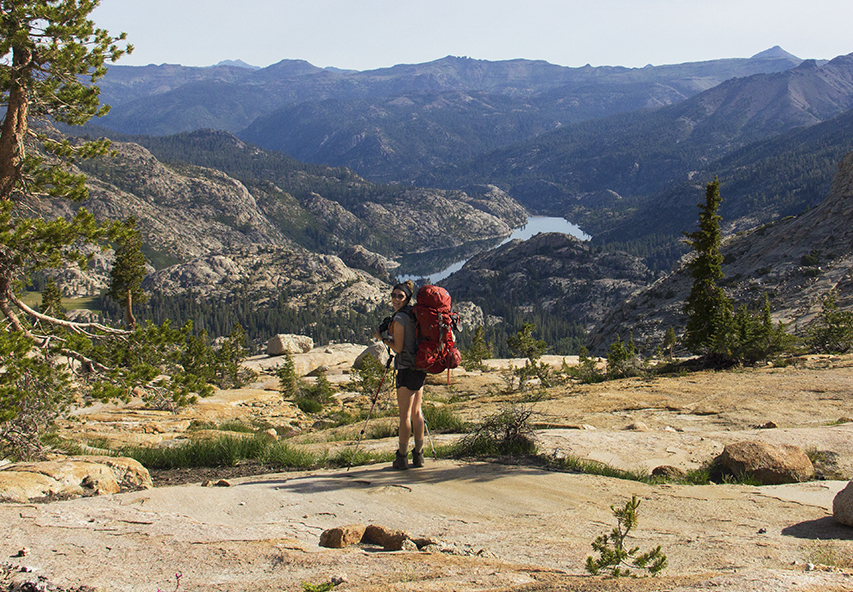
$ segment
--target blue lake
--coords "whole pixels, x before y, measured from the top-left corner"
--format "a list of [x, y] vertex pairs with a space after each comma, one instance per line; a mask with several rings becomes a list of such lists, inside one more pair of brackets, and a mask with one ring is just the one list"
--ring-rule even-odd
[[543, 216], [530, 216], [526, 224], [518, 228], [508, 237], [502, 240], [479, 241], [467, 244], [457, 248], [414, 254], [401, 257], [401, 265], [396, 271], [399, 278], [417, 280], [425, 277], [428, 283], [434, 284], [462, 268], [469, 259], [478, 253], [501, 245], [515, 239], [526, 240], [540, 233], [557, 232], [570, 235], [582, 240], [589, 240], [591, 237], [585, 233], [577, 226], [562, 218]]

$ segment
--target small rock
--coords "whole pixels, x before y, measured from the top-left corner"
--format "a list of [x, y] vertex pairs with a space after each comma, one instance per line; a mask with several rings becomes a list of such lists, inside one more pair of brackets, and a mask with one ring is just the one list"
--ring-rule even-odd
[[636, 422], [629, 425], [624, 428], [625, 430], [645, 432], [649, 431], [649, 427], [645, 423], [641, 422]]
[[309, 371], [306, 376], [316, 377], [322, 374], [326, 374], [330, 369], [328, 365], [323, 364]]
[[229, 487], [232, 485], [227, 480], [223, 479], [221, 479], [214, 484], [214, 486], [219, 487]]
[[366, 528], [364, 524], [353, 524], [329, 529], [321, 533], [319, 545], [326, 548], [343, 548], [349, 545], [361, 542]]
[[687, 476], [686, 472], [681, 469], [680, 468], [668, 465], [662, 465], [653, 469], [651, 473], [654, 476], [661, 476], [668, 479], [683, 479]]
[[19, 550], [13, 557], [25, 557], [29, 554], [30, 550], [29, 548], [24, 547]]
[[382, 546], [385, 551], [395, 551], [404, 549], [404, 542], [412, 538], [407, 532], [400, 530], [389, 529], [385, 527], [376, 525], [367, 525], [361, 542], [376, 544]]
[[778, 428], [778, 425], [771, 421], [769, 421], [765, 423], [760, 425], [754, 426], [758, 429], [773, 429]]

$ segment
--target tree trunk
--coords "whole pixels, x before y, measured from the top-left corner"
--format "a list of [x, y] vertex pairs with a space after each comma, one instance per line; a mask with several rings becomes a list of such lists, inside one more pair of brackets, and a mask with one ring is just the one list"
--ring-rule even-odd
[[132, 294], [130, 290], [128, 290], [126, 296], [125, 307], [125, 311], [126, 321], [128, 329], [133, 330], [136, 325], [136, 320], [133, 314], [132, 309]]
[[25, 73], [31, 65], [31, 52], [25, 49], [15, 48], [13, 52], [13, 65], [11, 75], [11, 87], [9, 91], [8, 104], [0, 133], [0, 200], [9, 200], [21, 176], [21, 168], [25, 154], [24, 141], [28, 131], [28, 102], [26, 88], [21, 81], [27, 77]]

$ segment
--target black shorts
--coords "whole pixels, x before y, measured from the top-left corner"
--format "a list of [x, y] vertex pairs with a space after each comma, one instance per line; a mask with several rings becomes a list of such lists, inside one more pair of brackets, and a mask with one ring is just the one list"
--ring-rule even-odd
[[418, 391], [423, 387], [426, 376], [426, 372], [419, 370], [406, 368], [396, 369], [396, 388], [404, 387], [412, 391]]

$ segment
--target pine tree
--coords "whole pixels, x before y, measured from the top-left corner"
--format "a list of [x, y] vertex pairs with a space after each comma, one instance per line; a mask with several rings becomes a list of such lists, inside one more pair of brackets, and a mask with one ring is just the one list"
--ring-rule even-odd
[[[49, 198], [80, 202], [88, 197], [85, 175], [74, 173], [72, 167], [77, 160], [109, 154], [109, 140], [80, 141], [64, 139], [52, 124], [80, 125], [108, 111], [100, 102], [96, 82], [106, 74], [106, 65], [133, 49], [124, 42], [124, 34], [114, 37], [88, 19], [99, 0], [3, 0], [0, 15], [0, 169], [0, 313], [5, 320], [0, 327], [0, 352], [4, 352], [0, 384], [0, 455], [29, 456], [40, 454], [40, 436], [48, 422], [67, 407], [71, 393], [77, 402], [92, 400], [128, 400], [135, 387], [143, 387], [148, 405], [171, 410], [212, 392], [206, 382], [181, 368], [179, 361], [190, 325], [175, 330], [167, 323], [124, 330], [93, 322], [74, 322], [34, 310], [21, 300], [15, 291], [28, 284], [32, 275], [74, 264], [86, 267], [90, 258], [83, 246], [120, 244], [131, 236], [122, 222], [98, 222], [92, 214], [71, 204], [72, 217], [51, 220], [25, 215], [39, 209], [38, 199]], [[73, 388], [67, 387], [74, 376]]]
[[690, 233], [684, 233], [696, 256], [688, 265], [693, 279], [692, 289], [684, 304], [684, 311], [688, 317], [683, 343], [691, 353], [702, 354], [725, 355], [726, 342], [725, 335], [730, 329], [733, 311], [732, 303], [716, 283], [724, 277], [722, 269], [723, 257], [720, 252], [721, 238], [720, 217], [717, 212], [721, 202], [718, 179], [706, 186], [706, 204], [700, 204], [699, 229]]
[[470, 348], [462, 352], [462, 356], [463, 366], [468, 370], [485, 370], [484, 360], [492, 357], [492, 346], [486, 342], [484, 326], [480, 325], [475, 329]]
[[63, 310], [61, 302], [62, 294], [54, 279], [50, 276], [45, 282], [42, 292], [42, 298], [40, 306], [40, 312], [60, 319], [64, 318], [63, 314]]
[[115, 261], [110, 274], [110, 283], [108, 291], [108, 295], [124, 305], [126, 325], [132, 330], [136, 325], [136, 320], [133, 314], [133, 302], [143, 303], [147, 301], [147, 294], [140, 288], [146, 273], [145, 267], [146, 259], [142, 252], [142, 239], [136, 227], [136, 220], [131, 215], [125, 223], [126, 233], [122, 238], [115, 251]]
[[671, 326], [669, 326], [666, 332], [664, 339], [663, 346], [667, 351], [667, 355], [669, 360], [673, 359], [674, 352], [674, 348], [677, 342], [677, 337], [674, 328]]

